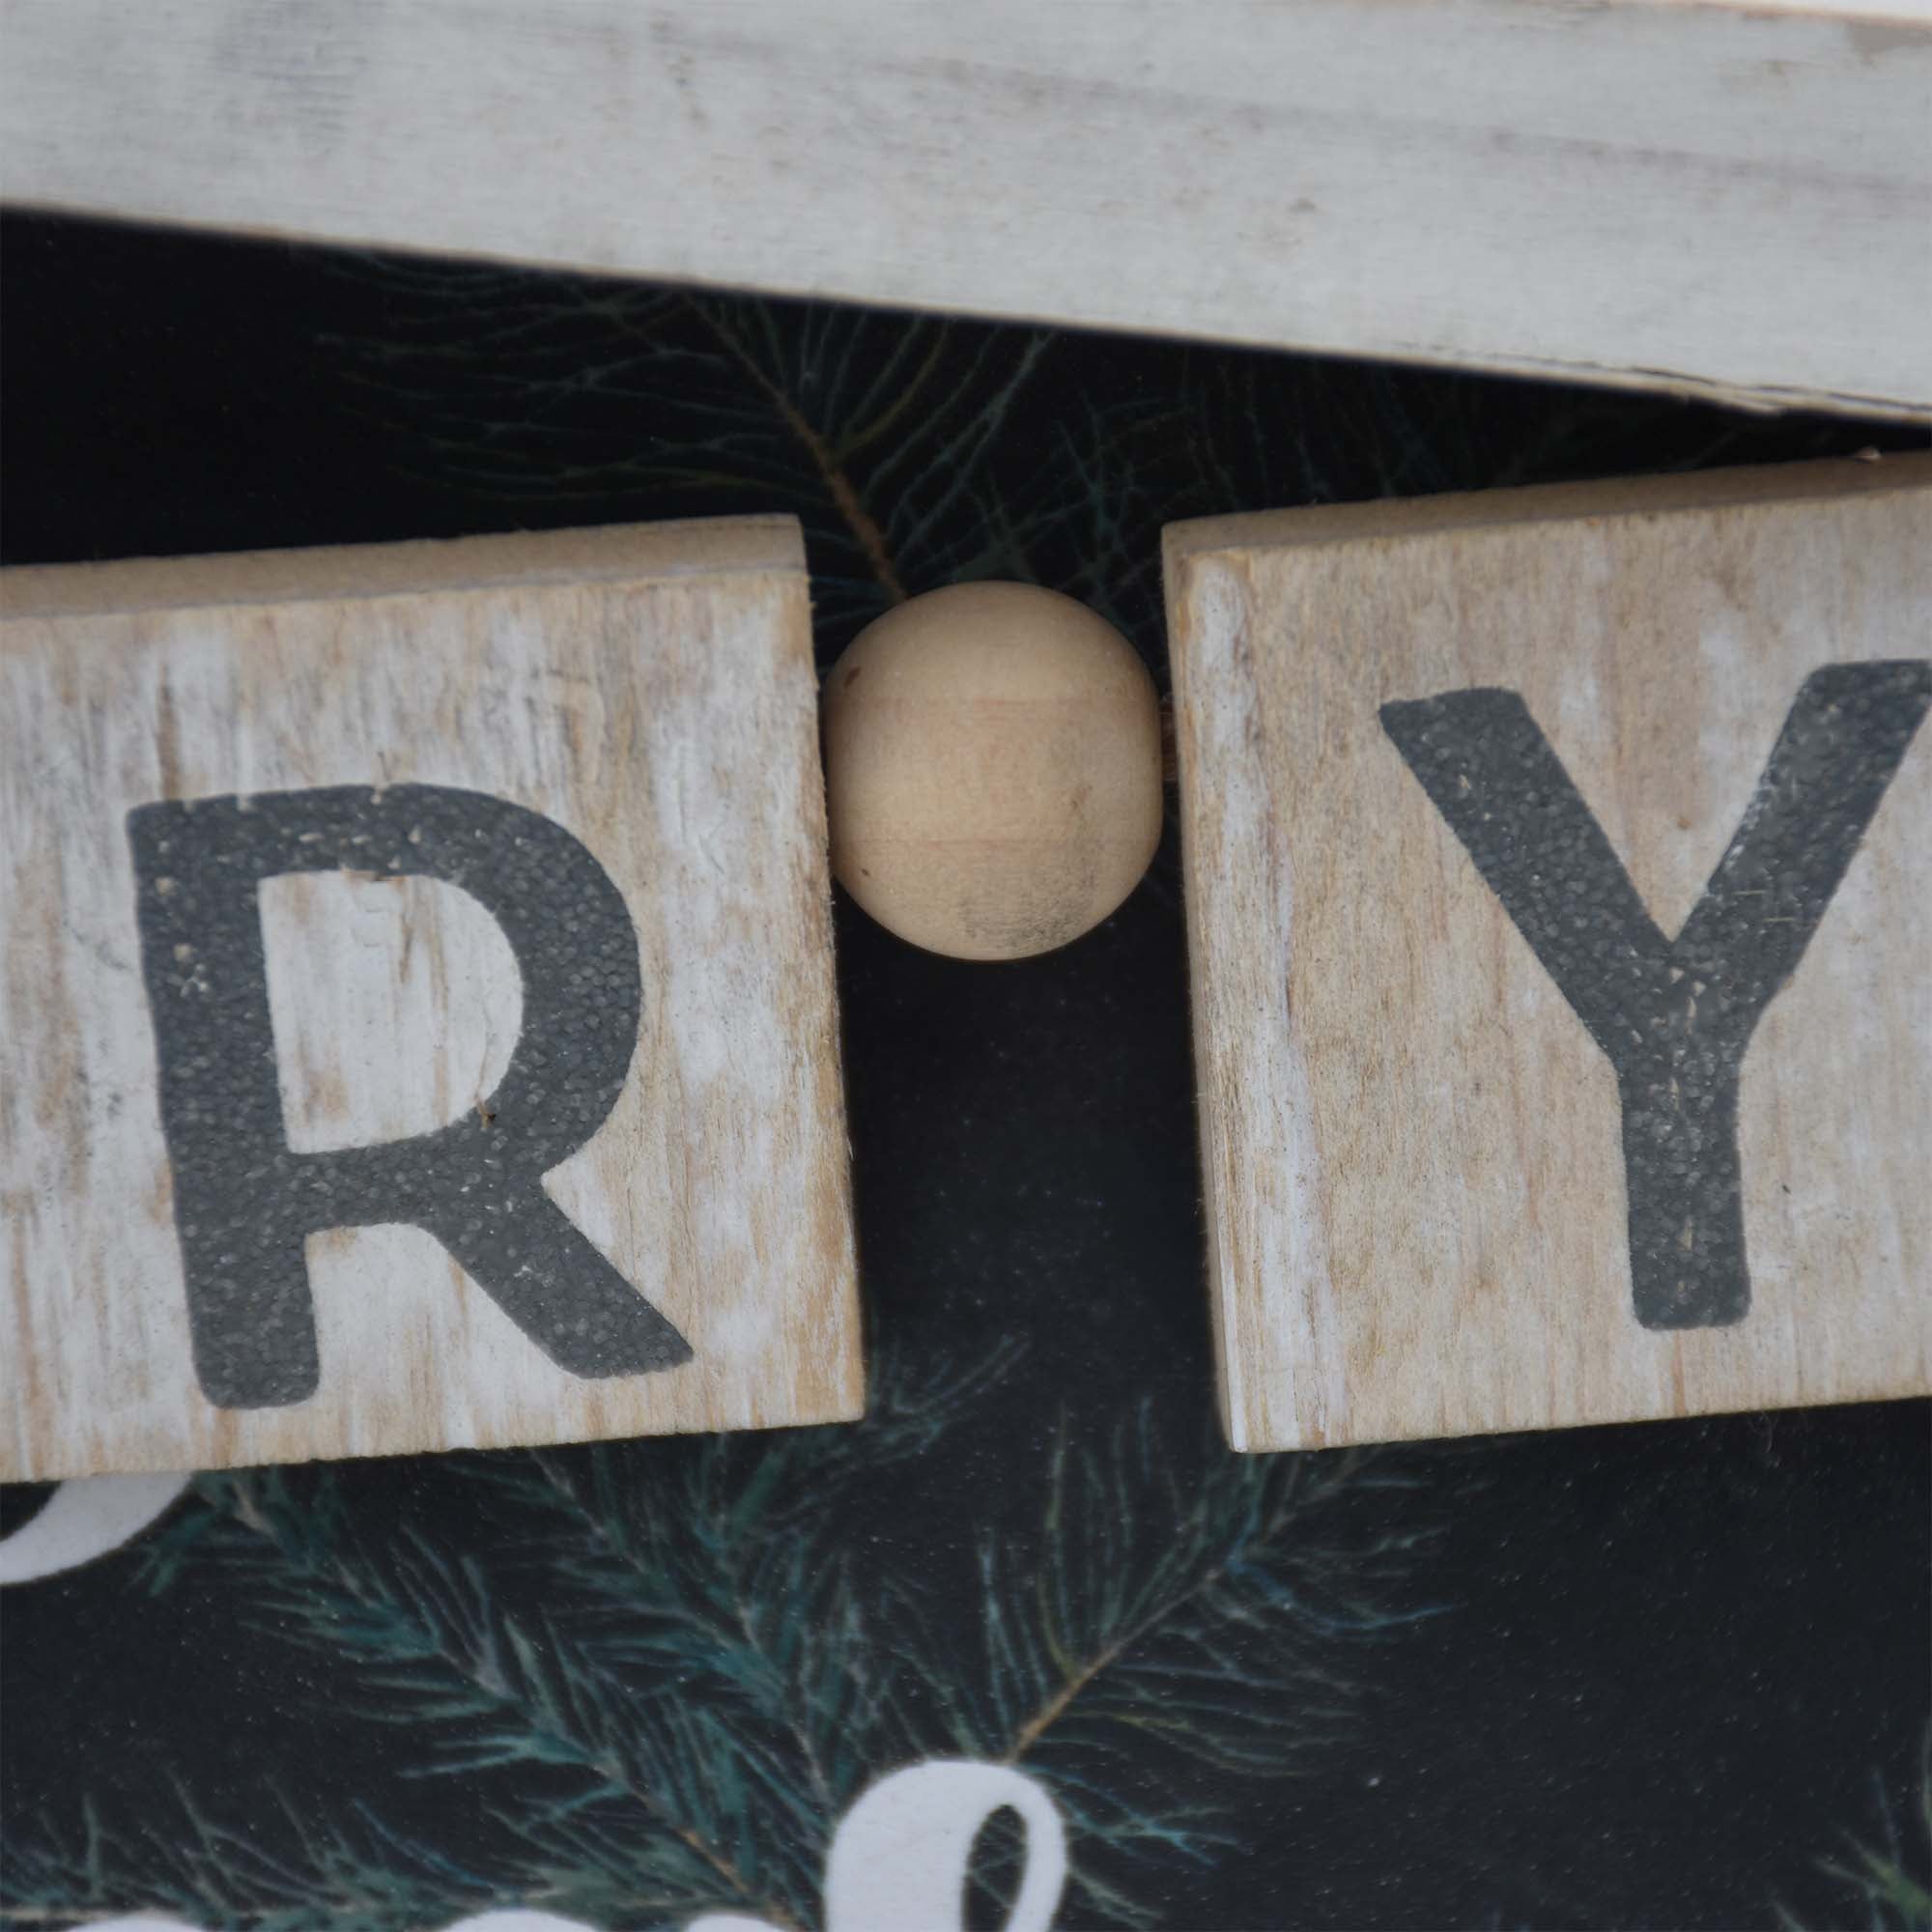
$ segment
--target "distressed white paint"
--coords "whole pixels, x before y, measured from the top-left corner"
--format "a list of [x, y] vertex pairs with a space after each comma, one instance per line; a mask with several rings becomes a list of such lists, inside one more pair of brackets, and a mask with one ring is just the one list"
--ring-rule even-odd
[[[1252, 696], [1239, 678], [1195, 680], [1193, 756], [1207, 782], [1221, 792], [1224, 814], [1219, 851], [1240, 854], [1242, 869], [1218, 872], [1214, 899], [1223, 919], [1239, 923], [1259, 968], [1242, 988], [1245, 1026], [1278, 1044], [1276, 1052], [1255, 1056], [1241, 1037], [1198, 1024], [1209, 1009], [1197, 1002], [1196, 1068], [1210, 1091], [1238, 1094], [1258, 1133], [1245, 1172], [1257, 1195], [1248, 1223], [1260, 1244], [1256, 1264], [1264, 1278], [1293, 1285], [1295, 1324], [1310, 1364], [1319, 1366], [1305, 1385], [1311, 1429], [1324, 1435], [1345, 1411], [1340, 1341], [1324, 1225], [1313, 1207], [1323, 1191], [1322, 1151], [1313, 1134], [1309, 1072], [1299, 1037], [1290, 1023], [1288, 960], [1293, 955], [1296, 885], [1291, 841], [1264, 787], [1221, 783], [1218, 774], [1240, 772], [1253, 721]], [[1250, 1392], [1244, 1358], [1225, 1341], [1239, 1331], [1239, 1310], [1230, 1302], [1235, 1281], [1221, 1258], [1239, 1244], [1235, 1188], [1209, 1188], [1208, 1198], [1214, 1326], [1223, 1364], [1222, 1409], [1232, 1447], [1246, 1449]], [[1204, 631], [1236, 639], [1244, 620], [1238, 582], [1208, 563], [1194, 579], [1195, 609]], [[1188, 846], [1187, 863], [1194, 876], [1216, 857]], [[1196, 893], [1190, 910], [1207, 897]]]
[[1265, 7], [1236, 0], [880, 7], [876, 0], [773, 0], [507, 7], [491, 0], [6, 0], [0, 7], [0, 190], [14, 201], [145, 219], [614, 270], [660, 278], [1471, 366], [1859, 412], [1932, 412], [1932, 259], [1923, 225], [1932, 188], [1932, 14], [1921, 0], [1775, 7], [1569, 0], [1304, 0]]
[[522, 1020], [521, 985], [515, 957], [495, 920], [462, 889], [423, 875], [287, 874], [262, 882], [258, 897], [285, 1130], [290, 1148], [305, 1153], [395, 1140], [435, 1130], [481, 1104], [503, 1077]]
[[1539, 721], [1662, 930], [1675, 933], [1730, 840], [1804, 677], [1825, 663], [1932, 655], [1932, 462], [1917, 458], [1236, 518], [1171, 531], [1168, 569], [1210, 1264], [1231, 1440], [1256, 1450], [1903, 1395], [1932, 1391], [1932, 730], [1921, 727], [1797, 971], [1758, 1024], [1742, 1071], [1739, 1127], [1752, 1310], [1737, 1326], [1658, 1333], [1632, 1314], [1619, 1112], [1614, 1073], [1380, 730], [1378, 705], [1475, 685], [1516, 689]]
[[[11, 1346], [0, 1356], [0, 1474], [14, 1478], [829, 1420], [859, 1412], [861, 1388], [807, 590], [796, 525], [773, 520], [3, 576], [0, 594], [0, 1182]], [[397, 1226], [323, 1233], [307, 1243], [324, 1377], [316, 1397], [287, 1408], [223, 1412], [204, 1402], [192, 1375], [124, 818], [140, 802], [375, 781], [438, 783], [487, 791], [551, 816], [584, 842], [624, 894], [639, 933], [646, 1015], [629, 1082], [600, 1131], [544, 1182], [555, 1202], [693, 1343], [695, 1361], [652, 1376], [583, 1381], [554, 1366], [422, 1231]], [[298, 1147], [391, 1138], [456, 1118], [495, 1084], [521, 1013], [514, 960], [487, 916], [455, 888], [326, 875], [273, 882], [260, 895], [285, 1115]]]

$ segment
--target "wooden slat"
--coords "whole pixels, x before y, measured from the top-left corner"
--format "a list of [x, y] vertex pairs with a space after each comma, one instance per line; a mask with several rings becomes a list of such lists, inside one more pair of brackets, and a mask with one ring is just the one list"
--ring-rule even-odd
[[[797, 525], [777, 518], [370, 549], [0, 573], [0, 1250], [8, 1345], [0, 1352], [0, 1480], [827, 1421], [860, 1413], [862, 1386], [807, 582]], [[449, 1126], [451, 1159], [421, 1212], [329, 1161]], [[212, 1212], [238, 1231], [199, 1265], [234, 1282], [236, 1320], [191, 1339], [188, 1256]], [[291, 855], [323, 838], [327, 869], [261, 863], [223, 928], [224, 867], [285, 810]], [[266, 1285], [291, 1239], [304, 1257], [320, 1379], [299, 1387], [300, 1309], [276, 1322]], [[537, 1185], [588, 1244], [550, 1267]], [[255, 1117], [267, 1123], [210, 1170], [201, 1136]], [[599, 1254], [616, 1270], [615, 1314], [582, 1297]], [[487, 900], [500, 893], [537, 909], [520, 942]], [[141, 816], [168, 800], [198, 802], [186, 815]], [[213, 1049], [180, 1031], [201, 1014]]]
[[[1166, 554], [1211, 1276], [1227, 1427], [1236, 1447], [1264, 1450], [1932, 1392], [1932, 727], [1918, 728], [1932, 696], [1932, 461], [1917, 458], [1291, 512], [1176, 526]], [[1712, 1074], [1745, 1039], [1732, 1125]], [[1734, 1030], [1754, 985], [1772, 995], [1749, 1031]]]
[[1932, 15], [1920, 0], [1840, 7], [1457, 0], [1418, 8], [1368, 0], [936, 6], [833, 0], [508, 5], [501, 0], [321, 0], [244, 8], [210, 0], [5, 0], [0, 69], [0, 191], [15, 202], [144, 219], [621, 271], [660, 278], [1320, 350], [1875, 414], [1931, 414]]

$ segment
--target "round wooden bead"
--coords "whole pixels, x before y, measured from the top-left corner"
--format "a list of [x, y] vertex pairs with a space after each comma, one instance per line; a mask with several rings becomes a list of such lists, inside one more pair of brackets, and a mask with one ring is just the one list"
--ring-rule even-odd
[[979, 960], [1015, 959], [1058, 948], [1085, 933], [1119, 907], [1146, 870], [1159, 839], [1163, 808], [1159, 703], [1146, 665], [1115, 629], [1078, 601], [1033, 585], [980, 582], [914, 598], [867, 626], [830, 671], [824, 696], [825, 761], [833, 871], [863, 907], [893, 932], [934, 952]]

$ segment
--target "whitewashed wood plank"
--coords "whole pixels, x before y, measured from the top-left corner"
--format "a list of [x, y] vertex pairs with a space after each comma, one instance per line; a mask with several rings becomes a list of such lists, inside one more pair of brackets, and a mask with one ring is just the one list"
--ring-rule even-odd
[[133, 218], [604, 270], [685, 281], [1361, 355], [1863, 413], [1931, 414], [1932, 13], [1918, 0], [1847, 8], [1466, 0], [1416, 8], [1345, 0], [1073, 5], [882, 6], [871, 0], [528, 6], [495, 0], [316, 0], [299, 7], [210, 0], [5, 0], [0, 86], [0, 191], [13, 201]]
[[[6, 1480], [833, 1420], [860, 1413], [862, 1389], [807, 582], [796, 524], [780, 518], [424, 545], [0, 573], [0, 1165], [9, 1346], [0, 1355], [0, 1473]], [[352, 1149], [391, 1145], [453, 1124], [475, 1240], [519, 1241], [546, 1311], [542, 1338], [428, 1224], [377, 1191], [374, 1226], [309, 1214], [303, 1254], [320, 1366], [313, 1394], [241, 1381], [294, 1357], [267, 1328], [270, 1217]], [[272, 1126], [236, 1153], [242, 1345], [190, 1334], [185, 1204], [212, 1197], [180, 1121], [182, 1092], [245, 1112], [266, 1032]], [[635, 1335], [607, 1347], [569, 1267], [547, 1276], [526, 1233], [536, 1204], [502, 1178], [538, 1131], [559, 1140], [541, 1189], [616, 1271], [627, 1321], [642, 1296], [690, 1350], [683, 1365], [645, 1369]], [[264, 876], [242, 902], [262, 953], [261, 1031], [237, 1018], [246, 948], [209, 912], [240, 837], [284, 810], [347, 816], [339, 865]], [[159, 1072], [181, 1012], [217, 1010], [212, 1073]], [[136, 864], [139, 813], [163, 800], [205, 801], [165, 823], [183, 876]], [[568, 832], [588, 859], [532, 819], [502, 839], [454, 793], [490, 795]], [[518, 942], [488, 896], [533, 894], [555, 952]], [[533, 1005], [557, 1011], [542, 1065], [526, 1065]], [[576, 887], [580, 864], [602, 871], [618, 910]], [[481, 825], [492, 860], [453, 873]]]
[[[1932, 694], [1932, 460], [1910, 458], [1300, 511], [1175, 526], [1167, 557], [1210, 1278], [1227, 1429], [1236, 1448], [1305, 1447], [1932, 1392], [1932, 728], [1918, 728]], [[1819, 867], [1856, 815], [1829, 790], [1869, 755], [1873, 812], [1835, 887]], [[1712, 1096], [1747, 987], [1776, 988], [1744, 1037], [1732, 1128]], [[1600, 866], [1525, 734], [1517, 698], [1608, 844]], [[1761, 865], [1739, 832], [1784, 822], [1796, 843]], [[1610, 1050], [1664, 1055], [1665, 1075], [1620, 1074]], [[1775, 951], [1791, 930], [1811, 934], [1781, 982]], [[1641, 907], [1632, 920], [1604, 867], [1619, 865]], [[1499, 878], [1541, 910], [1506, 909]], [[1722, 920], [1684, 932], [1701, 901]]]

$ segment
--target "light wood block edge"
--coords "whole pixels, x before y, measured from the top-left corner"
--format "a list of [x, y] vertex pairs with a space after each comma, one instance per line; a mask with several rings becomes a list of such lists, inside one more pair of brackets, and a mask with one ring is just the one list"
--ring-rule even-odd
[[893, 8], [887, 35], [876, 0], [633, 8], [609, 0], [528, 14], [462, 0], [320, 0], [286, 18], [192, 0], [130, 11], [104, 0], [5, 0], [0, 93], [0, 188], [18, 205], [211, 229], [644, 276], [653, 280], [1472, 368], [1698, 397], [1751, 409], [1932, 417], [1922, 319], [1932, 301], [1922, 233], [1932, 28], [1921, 8], [1473, 0], [1417, 9], [1321, 0], [1277, 8], [1124, 0], [1105, 8]]
[[748, 573], [805, 574], [803, 529], [791, 515], [768, 515], [367, 544], [53, 565], [22, 565], [0, 570], [0, 618], [71, 616], [138, 610], [212, 609], [413, 594], [452, 587], [480, 590], [515, 584], [656, 581]]
[[[1608, 479], [1408, 499], [1319, 505], [1195, 520], [1169, 526], [1163, 535], [1165, 591], [1177, 712], [1186, 705], [1194, 588], [1204, 569], [1243, 575], [1240, 554], [1259, 548], [1280, 550], [1367, 543], [1394, 547], [1463, 529], [1483, 530], [1639, 514], [1664, 516], [1676, 511], [1897, 496], [1923, 499], [1927, 541], [1932, 544], [1932, 453], [1867, 459], [1840, 459], [1656, 477]], [[1256, 1443], [1251, 1438], [1238, 1380], [1244, 1364], [1227, 1345], [1236, 1323], [1227, 1300], [1237, 1289], [1223, 1262], [1229, 1185], [1216, 1170], [1216, 1151], [1203, 1094], [1196, 1108], [1204, 1183], [1207, 1280], [1216, 1372], [1216, 1399], [1226, 1437], [1235, 1450], [1259, 1453], [1331, 1446], [1327, 1436]], [[1212, 779], [1181, 759], [1179, 811], [1191, 980], [1199, 972], [1207, 942], [1196, 845], [1200, 788]], [[1932, 1393], [1924, 1372], [1902, 1369], [1886, 1387], [1860, 1394], [1857, 1400], [1907, 1400]], [[1198, 1085], [1209, 1056], [1208, 1008], [1198, 994], [1189, 1000]], [[1369, 1440], [1429, 1439], [1440, 1432], [1419, 1425], [1379, 1430]], [[1732, 1402], [1700, 1405], [1695, 1413], [1745, 1412], [1766, 1405], [1742, 1397]], [[1607, 1414], [1588, 1419], [1600, 1422], [1659, 1419]]]
[[[612, 587], [687, 595], [718, 578], [774, 604], [771, 648], [796, 702], [816, 703], [809, 582], [801, 528], [790, 516], [758, 516], [431, 541], [0, 570], [0, 659], [34, 647], [43, 626], [99, 616], [139, 649], [149, 615], [242, 610], [250, 622], [314, 604], [345, 606], [423, 596], [466, 602], [497, 591]], [[813, 1366], [800, 1369], [786, 1413], [755, 1400], [731, 1399], [729, 1423], [652, 1422], [542, 1433], [480, 1431], [445, 1446], [507, 1447], [528, 1442], [587, 1440], [671, 1429], [796, 1427], [862, 1420], [867, 1409], [863, 1315], [859, 1305], [848, 1134], [842, 1120], [842, 1039], [831, 977], [830, 873], [824, 860], [809, 921], [822, 936], [829, 1026], [810, 1050], [838, 1123], [818, 1164], [810, 1217], [825, 1228], [825, 1306], [837, 1299], [849, 1348], [810, 1347]], [[15, 1468], [15, 1479], [44, 1480], [162, 1464], [154, 1458], [114, 1454], [104, 1464], [90, 1453]], [[445, 1445], [426, 1439], [337, 1448], [288, 1445], [268, 1460], [298, 1463], [318, 1456], [419, 1453]], [[826, 849], [822, 783], [802, 787], [803, 849]], [[235, 1455], [216, 1443], [196, 1459], [195, 1467], [264, 1461], [259, 1454]]]

